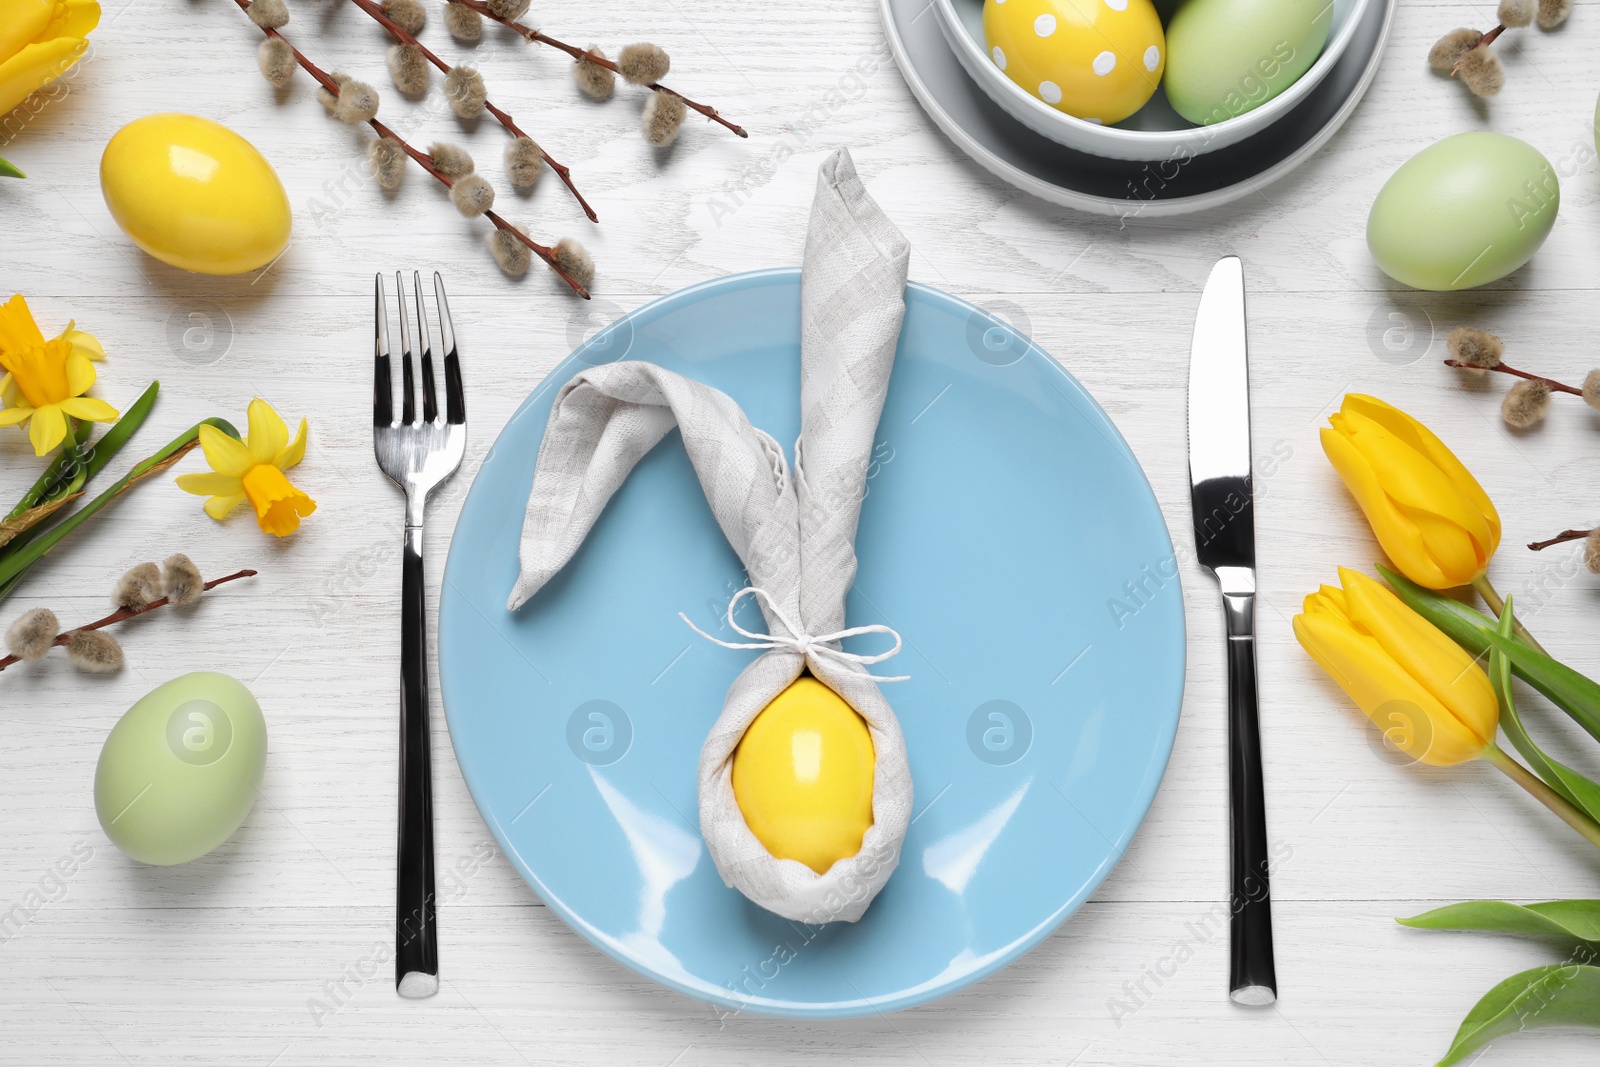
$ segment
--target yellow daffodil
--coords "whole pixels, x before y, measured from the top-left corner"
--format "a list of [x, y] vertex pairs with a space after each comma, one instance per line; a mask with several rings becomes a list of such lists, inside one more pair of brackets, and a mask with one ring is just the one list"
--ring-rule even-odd
[[1492, 746], [1500, 716], [1497, 698], [1488, 676], [1467, 652], [1374, 579], [1340, 567], [1341, 588], [1325, 586], [1305, 599], [1304, 613], [1293, 618], [1294, 635], [1309, 654], [1383, 731], [1388, 741], [1414, 759], [1434, 766], [1448, 766], [1479, 758]]
[[1474, 477], [1433, 433], [1411, 416], [1374, 397], [1350, 393], [1320, 435], [1324, 451], [1362, 509], [1385, 553], [1400, 571], [1417, 584], [1436, 590], [1478, 583], [1499, 543], [1502, 528], [1495, 507]]
[[304, 459], [308, 427], [302, 418], [297, 435], [291, 443], [286, 424], [264, 400], [257, 398], [249, 404], [246, 441], [239, 441], [206, 424], [200, 427], [198, 437], [212, 472], [180, 475], [176, 483], [187, 492], [209, 497], [204, 506], [208, 515], [219, 521], [248, 500], [263, 531], [282, 538], [296, 531], [302, 518], [316, 511], [315, 501], [290, 483], [283, 473]]
[[118, 412], [106, 402], [83, 395], [97, 379], [91, 360], [103, 358], [104, 350], [92, 336], [71, 326], [62, 335], [46, 341], [24, 299], [19, 293], [0, 307], [0, 366], [6, 373], [0, 379], [0, 428], [30, 422], [29, 433], [36, 454], [42, 456], [59, 446], [68, 433], [67, 417], [107, 423], [118, 418]]
[[66, 73], [88, 49], [87, 35], [98, 23], [101, 12], [96, 0], [0, 0], [0, 116], [9, 113], [32, 93]]

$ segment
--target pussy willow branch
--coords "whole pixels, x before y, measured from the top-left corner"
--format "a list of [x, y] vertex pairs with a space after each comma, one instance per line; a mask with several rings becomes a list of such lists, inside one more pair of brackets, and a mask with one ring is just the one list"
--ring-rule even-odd
[[[549, 36], [538, 30], [494, 13], [483, 0], [447, 0], [476, 11], [481, 15], [511, 29], [531, 43], [539, 43], [561, 50], [576, 60], [581, 59], [609, 69], [615, 73], [621, 73], [618, 64], [611, 60], [591, 55], [585, 50]], [[742, 138], [747, 138], [748, 134], [743, 128], [723, 118], [715, 107], [697, 102], [660, 83], [652, 83], [646, 87], [680, 99], [687, 107], [718, 123]]]
[[[369, 0], [350, 0], [353, 4], [366, 13], [381, 25], [400, 43], [417, 48], [427, 61], [447, 76], [453, 68], [409, 33], [392, 21], [379, 5]], [[541, 145], [540, 152], [545, 162], [567, 187], [591, 222], [598, 222], [597, 214], [575, 186], [568, 168], [553, 158]], [[514, 137], [522, 137], [535, 140], [518, 127], [509, 114], [495, 106], [491, 101], [485, 100], [485, 109]]]
[[1530, 550], [1539, 551], [1564, 543], [1586, 539], [1594, 531], [1590, 530], [1569, 529], [1543, 541], [1530, 542], [1527, 546]]
[[[96, 630], [119, 623], [169, 604], [171, 597], [163, 597], [140, 608], [135, 609], [124, 607], [99, 620], [62, 633], [55, 638], [51, 647], [67, 646], [72, 632]], [[232, 574], [206, 582], [201, 589], [208, 591], [219, 585], [242, 578], [255, 576], [258, 572], [252, 569], [244, 569]], [[0, 671], [20, 661], [20, 656], [8, 655], [0, 659]]]
[[[535, 241], [491, 209], [484, 214], [496, 228], [509, 234], [537, 255], [583, 299], [591, 299], [588, 290], [558, 265], [552, 248]], [[392, 140], [415, 162], [448, 189], [455, 184], [434, 166], [429, 156], [415, 149], [385, 124], [374, 118], [366, 121], [379, 136]], [[282, 40], [290, 49], [298, 64], [326, 90], [337, 97], [341, 87], [324, 71], [309, 59], [275, 29], [260, 27], [264, 35]], [[233, 0], [242, 11], [248, 13], [252, 0]]]
[[1548, 385], [1552, 390], [1582, 397], [1582, 390], [1546, 377], [1516, 369], [1502, 363], [1489, 368], [1479, 367], [1453, 359], [1445, 359], [1445, 365], [1461, 369], [1499, 372], [1533, 381], [1539, 381]]

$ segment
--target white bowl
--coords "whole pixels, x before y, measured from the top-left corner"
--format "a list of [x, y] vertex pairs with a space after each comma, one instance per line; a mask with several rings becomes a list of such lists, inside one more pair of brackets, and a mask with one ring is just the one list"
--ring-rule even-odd
[[1350, 43], [1370, 0], [1332, 0], [1333, 13], [1328, 39], [1316, 62], [1297, 81], [1275, 97], [1251, 111], [1208, 126], [1195, 126], [1174, 112], [1162, 87], [1141, 110], [1117, 126], [1104, 126], [1059, 112], [1012, 81], [992, 63], [983, 30], [983, 0], [933, 0], [941, 30], [965, 71], [1000, 107], [1037, 133], [1073, 149], [1111, 159], [1147, 161], [1187, 158], [1236, 143], [1266, 128], [1301, 102], [1323, 79]]

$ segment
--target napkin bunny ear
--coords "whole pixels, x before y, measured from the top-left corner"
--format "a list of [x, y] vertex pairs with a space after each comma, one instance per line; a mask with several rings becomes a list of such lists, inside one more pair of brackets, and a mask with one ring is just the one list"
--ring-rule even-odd
[[832, 633], [844, 627], [845, 597], [856, 575], [855, 536], [876, 434], [903, 318], [910, 245], [862, 185], [849, 154], [840, 148], [820, 168], [804, 256], [802, 291], [801, 433], [794, 450], [802, 561], [801, 616], [810, 633]]

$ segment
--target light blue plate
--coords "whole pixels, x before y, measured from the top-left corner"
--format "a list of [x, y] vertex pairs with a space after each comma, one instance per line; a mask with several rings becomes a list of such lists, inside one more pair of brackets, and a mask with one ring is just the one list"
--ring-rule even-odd
[[725, 650], [694, 635], [676, 616], [680, 610], [715, 634], [729, 596], [744, 585], [741, 567], [716, 526], [675, 431], [638, 465], [571, 564], [516, 615], [505, 611], [535, 459], [555, 391], [582, 368], [623, 358], [648, 360], [726, 391], [781, 442], [798, 432], [799, 271], [777, 270], [729, 277], [681, 291], [615, 322], [553, 371], [511, 419], [482, 466], [461, 514], [447, 564], [440, 616], [440, 672], [451, 737], [470, 790], [499, 844], [545, 903], [604, 952], [667, 986], [731, 1009], [786, 1016], [845, 1017], [907, 1007], [953, 992], [1008, 964], [1053, 931], [1104, 880], [1141, 823], [1165, 769], [1178, 721], [1185, 657], [1182, 604], [1171, 542], [1148, 483], [1114, 426], [1071, 376], [998, 319], [948, 295], [913, 284], [860, 522], [858, 579], [848, 601], [849, 624], [887, 623], [903, 634], [907, 650], [878, 670], [913, 678], [884, 688], [905, 730], [917, 797], [900, 867], [860, 922], [808, 928], [767, 913], [721, 883], [698, 832], [695, 765], [731, 681], [756, 653]]

